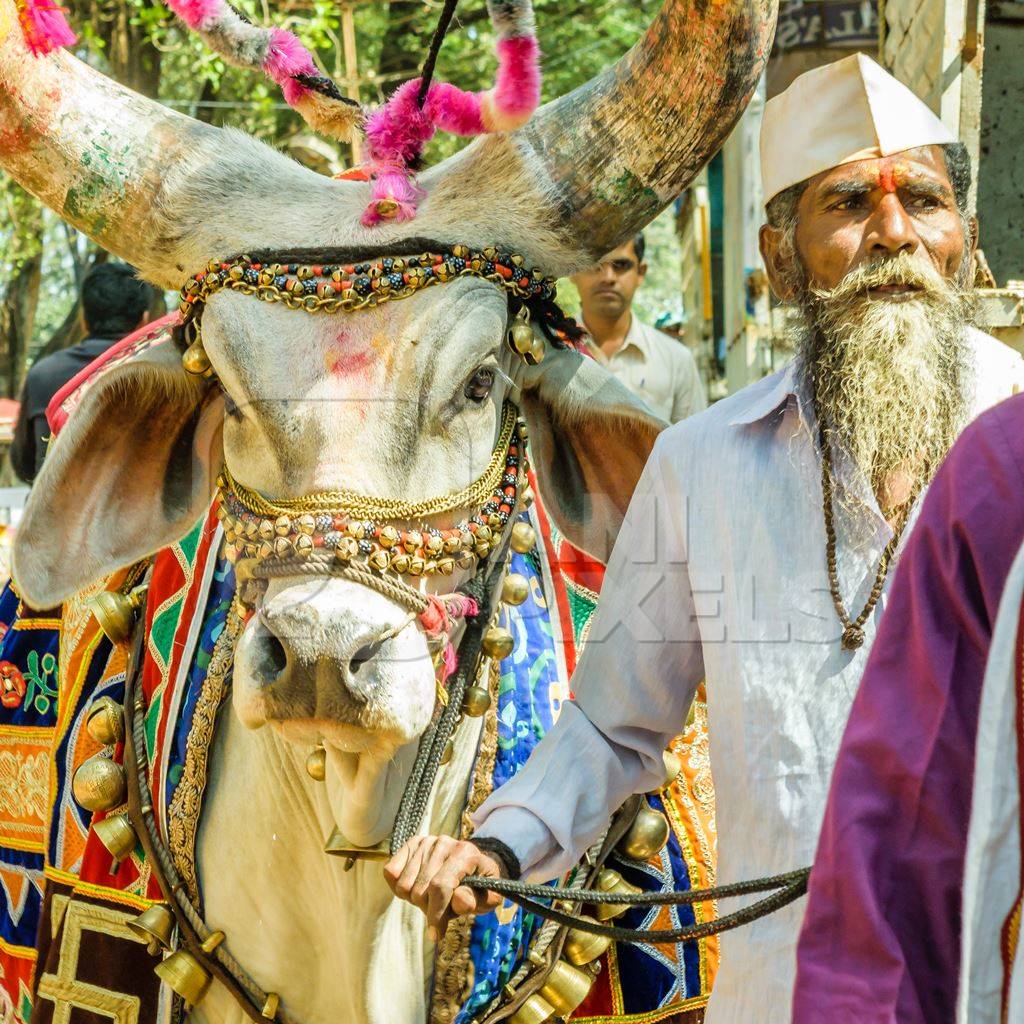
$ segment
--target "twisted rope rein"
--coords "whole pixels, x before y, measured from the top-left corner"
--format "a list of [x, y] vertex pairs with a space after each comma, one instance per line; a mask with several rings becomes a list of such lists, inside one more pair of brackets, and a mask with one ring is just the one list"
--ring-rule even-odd
[[[492, 891], [504, 896], [525, 910], [542, 918], [573, 929], [627, 943], [661, 943], [697, 940], [742, 926], [767, 915], [793, 902], [806, 893], [810, 867], [784, 874], [711, 888], [672, 892], [650, 892], [634, 894], [569, 889], [523, 883], [515, 880], [468, 876], [460, 883], [472, 889]], [[588, 918], [539, 902], [535, 898], [576, 903], [625, 905], [631, 907], [674, 905], [685, 905], [777, 889], [769, 896], [731, 914], [719, 917], [705, 923], [673, 929], [636, 929], [603, 924]]]

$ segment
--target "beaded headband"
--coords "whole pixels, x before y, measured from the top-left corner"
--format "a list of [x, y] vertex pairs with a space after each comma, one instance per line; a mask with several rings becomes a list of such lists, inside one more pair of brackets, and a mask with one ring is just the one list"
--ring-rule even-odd
[[373, 307], [391, 300], [410, 296], [423, 289], [469, 275], [496, 283], [521, 306], [509, 334], [509, 345], [529, 364], [543, 360], [544, 344], [530, 329], [528, 304], [541, 312], [540, 322], [550, 337], [562, 342], [565, 319], [555, 305], [556, 280], [535, 269], [526, 268], [524, 257], [491, 247], [477, 250], [458, 244], [447, 251], [345, 264], [313, 264], [257, 262], [244, 255], [225, 262], [212, 260], [205, 270], [188, 279], [180, 294], [179, 309], [186, 338], [191, 342], [182, 360], [187, 371], [198, 374], [210, 373], [210, 363], [199, 336], [199, 321], [207, 299], [218, 291], [228, 289], [305, 312], [346, 312]]
[[[222, 499], [217, 510], [228, 541], [227, 553], [230, 558], [273, 559], [309, 558], [317, 550], [332, 553], [339, 562], [363, 564], [376, 571], [415, 575], [450, 575], [456, 567], [469, 568], [476, 559], [486, 558], [514, 512], [527, 469], [525, 455], [526, 427], [511, 403], [506, 403], [495, 448], [487, 468], [475, 482], [458, 492], [416, 503], [372, 497], [346, 491], [328, 491], [289, 500], [271, 501], [234, 480], [225, 467], [218, 484]], [[443, 529], [427, 525], [425, 519], [476, 505], [479, 510], [452, 527]], [[395, 522], [411, 524], [401, 531]]]

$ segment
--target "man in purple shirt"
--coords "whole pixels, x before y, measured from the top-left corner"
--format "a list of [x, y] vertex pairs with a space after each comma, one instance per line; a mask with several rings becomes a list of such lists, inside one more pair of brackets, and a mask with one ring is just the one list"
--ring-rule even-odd
[[[994, 742], [993, 730], [978, 735], [979, 707], [1000, 602], [1013, 562], [1024, 540], [1024, 399], [1021, 395], [996, 406], [966, 430], [935, 477], [898, 568], [887, 607], [843, 738], [811, 880], [809, 902], [800, 938], [793, 1019], [796, 1024], [877, 1024], [955, 1021], [960, 964], [962, 900], [976, 745]], [[987, 1008], [972, 1004], [960, 1020], [999, 1020]], [[1017, 773], [1016, 759], [1006, 758], [1005, 773]], [[997, 913], [990, 923], [997, 934], [1004, 920]]]

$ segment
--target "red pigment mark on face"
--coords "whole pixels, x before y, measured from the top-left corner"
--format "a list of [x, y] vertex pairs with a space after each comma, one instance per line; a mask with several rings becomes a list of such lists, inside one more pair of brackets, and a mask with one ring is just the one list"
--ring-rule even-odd
[[908, 166], [904, 163], [887, 159], [880, 162], [878, 176], [879, 186], [884, 193], [892, 194], [897, 192], [908, 172]]
[[337, 377], [343, 377], [358, 374], [365, 370], [373, 360], [373, 353], [368, 349], [351, 351], [348, 346], [349, 338], [346, 332], [341, 332], [334, 343], [325, 354], [325, 367], [330, 374]]

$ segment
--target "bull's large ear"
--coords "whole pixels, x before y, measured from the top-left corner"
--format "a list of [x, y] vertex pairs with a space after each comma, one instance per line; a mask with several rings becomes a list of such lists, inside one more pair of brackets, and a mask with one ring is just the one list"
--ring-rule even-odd
[[218, 388], [183, 371], [179, 351], [167, 339], [102, 372], [87, 388], [50, 450], [31, 491], [16, 537], [12, 557], [12, 577], [24, 602], [35, 608], [55, 607], [89, 583], [161, 549], [184, 535], [209, 504], [222, 461], [223, 404]]
[[522, 401], [530, 432], [530, 447], [545, 509], [568, 541], [591, 557], [607, 562], [629, 501], [658, 434], [667, 426], [598, 363], [571, 349], [554, 349], [548, 346], [546, 359], [536, 367], [526, 370], [521, 385]]

